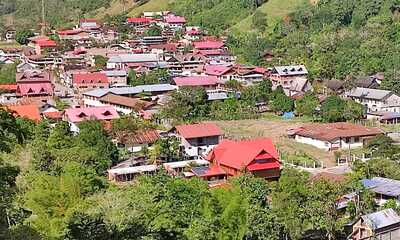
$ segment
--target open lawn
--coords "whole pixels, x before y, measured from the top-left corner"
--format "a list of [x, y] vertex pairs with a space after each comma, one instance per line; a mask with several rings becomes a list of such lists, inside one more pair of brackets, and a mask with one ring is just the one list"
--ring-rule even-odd
[[299, 143], [287, 137], [286, 134], [287, 129], [299, 127], [304, 123], [300, 120], [295, 119], [293, 120], [269, 119], [265, 119], [229, 121], [215, 121], [215, 123], [221, 127], [225, 134], [225, 137], [232, 139], [244, 139], [266, 137], [271, 138], [277, 146], [280, 151], [286, 154], [306, 154], [313, 158], [322, 162], [327, 167], [335, 166], [334, 154], [314, 147], [310, 145]]
[[123, 13], [125, 11], [123, 10], [128, 11], [134, 7], [136, 3], [133, 1], [126, 1], [124, 5], [121, 0], [114, 0], [110, 3], [110, 7], [106, 9], [104, 8], [97, 9], [95, 12], [95, 18], [100, 19], [104, 17], [105, 17], [106, 14], [111, 15], [115, 15]]
[[151, 0], [146, 3], [142, 5], [135, 7], [128, 13], [128, 16], [132, 17], [136, 17], [141, 15], [143, 12], [148, 11], [164, 11], [169, 10], [168, 7], [168, 5], [174, 0]]
[[3, 49], [18, 48], [22, 46], [18, 43], [16, 42], [10, 42], [0, 41], [0, 49]]

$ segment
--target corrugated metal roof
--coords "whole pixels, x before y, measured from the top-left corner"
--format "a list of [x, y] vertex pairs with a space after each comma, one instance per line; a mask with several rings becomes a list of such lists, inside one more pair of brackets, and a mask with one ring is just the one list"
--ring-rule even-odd
[[108, 88], [110, 89], [97, 89], [82, 93], [87, 96], [97, 97], [101, 97], [107, 94], [108, 93], [112, 93], [118, 95], [122, 95], [137, 94], [145, 92], [162, 92], [173, 91], [177, 89], [177, 87], [173, 85], [167, 84], [157, 84], [153, 85], [143, 85], [132, 87]]
[[381, 100], [391, 95], [392, 93], [391, 91], [378, 89], [364, 88], [357, 87], [346, 93], [347, 96], [350, 97], [364, 98], [368, 99]]
[[400, 196], [400, 181], [384, 178], [379, 177], [375, 177], [371, 179], [363, 179], [361, 182], [366, 188], [375, 193], [384, 194], [382, 195], [396, 197]]
[[361, 217], [369, 227], [373, 230], [375, 230], [383, 228], [388, 227], [395, 224], [400, 223], [400, 218], [398, 214], [392, 209], [386, 209], [381, 211], [362, 216]]
[[279, 66], [275, 67], [276, 72], [280, 75], [284, 76], [301, 75], [306, 75], [309, 73], [304, 65], [291, 65], [289, 66]]

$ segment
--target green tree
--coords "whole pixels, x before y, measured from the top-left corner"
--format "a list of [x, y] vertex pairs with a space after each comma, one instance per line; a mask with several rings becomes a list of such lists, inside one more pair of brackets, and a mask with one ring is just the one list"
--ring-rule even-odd
[[259, 10], [257, 10], [252, 17], [252, 23], [253, 27], [254, 27], [262, 32], [264, 32], [268, 26], [268, 24], [267, 15], [263, 12]]
[[369, 141], [368, 144], [367, 148], [371, 151], [373, 156], [375, 157], [386, 158], [392, 159], [394, 155], [398, 154], [400, 150], [394, 143], [393, 139], [383, 134], [380, 134]]
[[271, 104], [271, 109], [276, 112], [290, 112], [294, 110], [294, 100], [291, 98], [285, 95], [282, 88], [280, 87], [278, 87], [273, 94], [273, 96]]
[[101, 70], [105, 68], [107, 64], [108, 58], [105, 57], [100, 55], [96, 55], [95, 57], [94, 55], [95, 65], [95, 66], [97, 70]]
[[155, 26], [151, 26], [147, 31], [146, 29], [145, 35], [148, 36], [161, 36], [162, 30], [160, 27], [153, 25]]
[[299, 115], [312, 116], [313, 116], [319, 104], [318, 98], [313, 94], [313, 93], [309, 92], [305, 94], [304, 97], [296, 101], [295, 106], [296, 104], [296, 111]]
[[12, 222], [10, 211], [12, 207], [12, 199], [16, 192], [16, 178], [19, 173], [19, 168], [15, 166], [5, 163], [3, 159], [0, 158], [0, 238], [4, 239], [8, 236], [9, 232], [9, 227], [11, 226]]
[[16, 33], [15, 38], [17, 42], [23, 45], [26, 45], [28, 42], [28, 38], [32, 37], [34, 36], [34, 32], [33, 34], [32, 30], [24, 29], [18, 29]]
[[344, 100], [337, 96], [328, 96], [322, 104], [321, 109], [321, 113], [322, 119], [326, 122], [334, 122], [343, 121], [344, 119], [344, 112], [346, 108], [346, 103]]
[[209, 106], [207, 102], [208, 97], [205, 89], [201, 88], [184, 87], [178, 91], [171, 94], [172, 98], [168, 105], [162, 110], [164, 115], [165, 116], [174, 120], [188, 122], [200, 119], [208, 116], [209, 112]]

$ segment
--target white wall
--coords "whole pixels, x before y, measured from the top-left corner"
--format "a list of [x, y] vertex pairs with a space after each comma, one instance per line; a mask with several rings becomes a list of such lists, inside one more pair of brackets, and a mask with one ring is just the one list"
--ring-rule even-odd
[[333, 147], [337, 146], [344, 150], [348, 149], [359, 148], [363, 147], [363, 143], [362, 138], [358, 138], [358, 141], [354, 141], [357, 139], [353, 137], [350, 138], [348, 143], [345, 142], [345, 139], [337, 140], [330, 142], [301, 136], [297, 135], [296, 134], [295, 139], [296, 141], [302, 143], [311, 145], [320, 149], [329, 150]]

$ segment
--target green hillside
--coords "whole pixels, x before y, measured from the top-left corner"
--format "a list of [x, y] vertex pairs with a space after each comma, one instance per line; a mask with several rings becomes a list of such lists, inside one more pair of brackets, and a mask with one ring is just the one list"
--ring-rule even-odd
[[169, 10], [168, 8], [169, 4], [173, 2], [173, 0], [151, 0], [146, 3], [133, 8], [128, 14], [128, 16], [133, 17], [135, 17], [141, 15], [143, 12], [148, 11], [162, 11]]
[[[299, 6], [307, 4], [307, 0], [270, 0], [265, 3], [256, 10], [260, 11], [266, 14], [269, 22], [270, 22], [270, 26], [274, 25], [273, 23], [280, 19], [281, 19], [298, 8]], [[245, 32], [252, 30], [252, 23], [251, 23], [253, 14], [251, 15], [241, 21], [231, 28], [235, 31]]]

